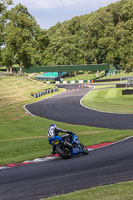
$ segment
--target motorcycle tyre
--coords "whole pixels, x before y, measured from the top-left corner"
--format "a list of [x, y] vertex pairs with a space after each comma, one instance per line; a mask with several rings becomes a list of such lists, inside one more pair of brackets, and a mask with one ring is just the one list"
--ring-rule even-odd
[[59, 155], [63, 158], [68, 159], [72, 157], [72, 153], [70, 149], [66, 148], [69, 150], [69, 153], [65, 153], [62, 148], [64, 146], [62, 144], [58, 144], [56, 147], [56, 150]]
[[80, 142], [81, 150], [82, 148], [82, 152], [84, 155], [88, 155], [89, 153], [88, 149], [82, 144]]

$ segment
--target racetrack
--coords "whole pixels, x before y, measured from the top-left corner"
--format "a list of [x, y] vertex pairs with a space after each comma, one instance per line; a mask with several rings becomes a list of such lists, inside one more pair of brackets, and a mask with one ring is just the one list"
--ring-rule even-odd
[[64, 193], [72, 192], [77, 190], [84, 189], [96, 186], [125, 181], [129, 180], [133, 180], [133, 137], [124, 141], [99, 149], [91, 151], [89, 155], [85, 156], [80, 155], [76, 157], [67, 160], [59, 158], [53, 161], [44, 162], [30, 165], [22, 166], [4, 170], [0, 170], [0, 200], [38, 200], [42, 198]]
[[[91, 88], [81, 88], [81, 89], [73, 91], [73, 90], [68, 91], [58, 95], [52, 97], [42, 101], [37, 102], [37, 103], [26, 105], [25, 107], [31, 114], [42, 117], [54, 120], [71, 124], [87, 125], [88, 126], [100, 127], [114, 129], [133, 129], [133, 114], [116, 114], [100, 112], [85, 108], [80, 103], [81, 98], [91, 90], [93, 89]], [[63, 87], [69, 89], [75, 88], [75, 89], [79, 86], [77, 85], [64, 85], [60, 87]]]

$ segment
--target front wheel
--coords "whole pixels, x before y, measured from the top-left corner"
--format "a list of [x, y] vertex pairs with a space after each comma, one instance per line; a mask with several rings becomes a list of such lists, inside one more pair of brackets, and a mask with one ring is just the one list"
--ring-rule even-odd
[[89, 153], [88, 149], [82, 144], [80, 142], [81, 150], [82, 148], [82, 152], [84, 155], [88, 155]]
[[72, 154], [71, 149], [70, 149], [66, 147], [62, 144], [58, 144], [56, 147], [56, 150], [57, 152], [61, 157], [66, 159], [71, 158]]

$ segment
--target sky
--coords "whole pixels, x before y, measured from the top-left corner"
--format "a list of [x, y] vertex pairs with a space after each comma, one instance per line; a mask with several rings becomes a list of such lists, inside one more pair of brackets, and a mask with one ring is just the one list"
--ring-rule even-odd
[[15, 6], [16, 5], [19, 3], [26, 6], [28, 9], [28, 10], [32, 15], [40, 26], [40, 27], [44, 29], [48, 29], [52, 26], [53, 26], [58, 22], [63, 22], [72, 18], [76, 16], [85, 15], [83, 14], [88, 14], [97, 10], [101, 7], [103, 7], [109, 5], [109, 4], [117, 2], [119, 0], [13, 0]]

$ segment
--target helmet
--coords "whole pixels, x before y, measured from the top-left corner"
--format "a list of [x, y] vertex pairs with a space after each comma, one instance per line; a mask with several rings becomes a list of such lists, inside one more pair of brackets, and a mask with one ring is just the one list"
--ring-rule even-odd
[[51, 128], [56, 128], [56, 125], [54, 124], [52, 124], [48, 127]]
[[54, 137], [55, 133], [56, 124], [55, 126], [55, 124], [51, 124], [49, 127], [48, 132], [48, 137]]

